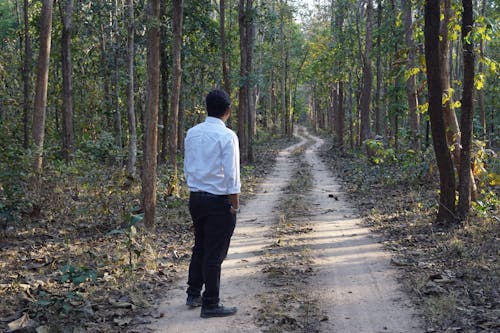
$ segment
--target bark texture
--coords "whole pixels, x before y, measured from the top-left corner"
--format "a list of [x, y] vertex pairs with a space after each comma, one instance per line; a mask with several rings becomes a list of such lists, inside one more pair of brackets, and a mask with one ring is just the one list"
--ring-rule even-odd
[[33, 122], [33, 126], [32, 130], [34, 147], [34, 157], [33, 166], [35, 174], [40, 175], [42, 171], [43, 161], [44, 137], [47, 100], [48, 77], [50, 56], [53, 4], [53, 0], [44, 0], [42, 6], [40, 20], [41, 24], [40, 33], [40, 46], [37, 67], [37, 75], [35, 91]]
[[425, 41], [425, 53], [428, 91], [429, 97], [429, 106], [428, 110], [430, 118], [434, 150], [439, 171], [440, 183], [440, 190], [439, 205], [437, 219], [438, 222], [450, 223], [455, 220], [455, 182], [453, 164], [446, 140], [445, 130], [446, 130], [441, 106], [442, 102], [441, 69], [439, 54], [439, 31], [440, 15], [439, 0], [426, 0], [424, 13], [425, 19], [424, 33]]
[[159, 100], [159, 49], [160, 45], [159, 26], [160, 0], [149, 0], [147, 6], [147, 12], [148, 22], [150, 22], [147, 34], [147, 43], [148, 47], [147, 58], [147, 91], [145, 119], [144, 162], [142, 180], [142, 187], [144, 215], [145, 226], [150, 229], [154, 228], [154, 224], [156, 205], [156, 179], [157, 157], [157, 139], [158, 133], [157, 129]]

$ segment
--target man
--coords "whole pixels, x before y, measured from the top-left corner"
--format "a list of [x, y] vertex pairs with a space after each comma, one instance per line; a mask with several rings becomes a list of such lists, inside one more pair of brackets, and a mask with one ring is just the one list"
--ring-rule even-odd
[[[185, 150], [184, 171], [190, 192], [189, 207], [194, 226], [195, 243], [192, 252], [189, 272], [186, 304], [192, 308], [201, 306], [201, 317], [205, 318], [229, 316], [235, 314], [237, 310], [235, 307], [226, 307], [219, 303], [221, 265], [227, 254], [230, 242], [236, 223], [236, 214], [239, 209], [240, 178], [239, 147], [238, 139], [235, 133], [226, 127], [225, 123], [230, 116], [231, 111], [229, 95], [221, 90], [213, 90], [206, 97], [206, 108], [208, 115], [205, 121], [188, 130], [185, 140]], [[201, 298], [201, 291], [204, 284], [205, 289]]]

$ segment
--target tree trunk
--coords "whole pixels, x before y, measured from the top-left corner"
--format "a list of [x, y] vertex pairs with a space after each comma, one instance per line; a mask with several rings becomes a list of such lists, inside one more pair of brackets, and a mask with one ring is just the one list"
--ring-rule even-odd
[[252, 77], [253, 69], [253, 52], [255, 40], [255, 33], [253, 0], [246, 0], [246, 12], [247, 10], [246, 21], [247, 45], [246, 49], [247, 55], [246, 60], [246, 64], [248, 76], [247, 78], [248, 90], [247, 96], [248, 114], [248, 147], [246, 160], [251, 163], [254, 162], [254, 154], [253, 149], [254, 139], [256, 132], [256, 113], [255, 102], [256, 98], [255, 94], [254, 81]]
[[453, 164], [446, 139], [445, 130], [445, 124], [442, 112], [442, 94], [441, 67], [439, 55], [439, 30], [440, 14], [439, 1], [433, 0], [426, 0], [424, 16], [425, 18], [424, 35], [425, 41], [425, 55], [427, 71], [427, 80], [429, 99], [429, 106], [428, 110], [431, 123], [431, 128], [436, 159], [439, 171], [440, 183], [440, 194], [437, 221], [441, 222], [450, 223], [454, 222], [455, 218], [455, 182]]
[[150, 229], [154, 228], [155, 220], [156, 196], [157, 141], [157, 130], [159, 99], [159, 51], [160, 47], [159, 28], [160, 0], [149, 0], [147, 6], [147, 21], [149, 22], [147, 36], [147, 43], [148, 47], [147, 58], [147, 91], [145, 119], [144, 150], [144, 162], [142, 178], [142, 189], [145, 226]]
[[29, 130], [30, 108], [31, 80], [30, 76], [31, 70], [32, 52], [31, 43], [31, 39], [29, 31], [29, 15], [28, 9], [29, 7], [28, 0], [24, 0], [23, 4], [24, 30], [24, 47], [23, 82], [23, 120], [24, 136], [24, 140], [23, 144], [26, 149], [29, 147]]
[[183, 11], [183, 0], [173, 0], [172, 4], [173, 12], [173, 18], [172, 22], [173, 26], [173, 66], [171, 104], [170, 110], [169, 163], [172, 173], [172, 184], [170, 184], [172, 194], [177, 195], [178, 193], [178, 165], [177, 161], [178, 145], [178, 129], [179, 107], [182, 77], [181, 59], [182, 37]]
[[281, 44], [280, 42], [281, 50], [281, 101], [281, 118], [282, 130], [283, 136], [287, 134], [287, 120], [286, 97], [286, 78], [287, 74], [286, 61], [286, 53], [285, 40], [286, 40], [284, 28], [284, 5], [286, 1], [281, 0], [280, 13], [280, 24]]
[[[161, 149], [160, 162], [164, 163], [166, 162], [169, 149], [168, 145], [169, 119], [169, 89], [168, 85], [169, 79], [169, 63], [167, 45], [168, 47], [167, 38], [168, 33], [167, 31], [166, 22], [161, 22], [163, 23], [160, 28], [161, 41], [160, 56], [160, 63], [161, 69], [160, 73], [161, 77], [161, 91], [160, 95], [161, 101], [162, 128]], [[167, 14], [165, 1], [161, 1], [161, 18], [163, 19]]]
[[73, 119], [73, 103], [72, 80], [72, 70], [71, 47], [72, 24], [73, 6], [73, 0], [65, 0], [60, 3], [61, 16], [63, 24], [62, 37], [62, 72], [63, 84], [62, 88], [63, 92], [63, 100], [62, 104], [63, 110], [62, 115], [63, 149], [63, 155], [67, 164], [70, 160], [73, 152], [74, 142]]
[[[477, 104], [480, 117], [481, 131], [481, 139], [486, 142], [487, 138], [487, 129], [486, 114], [484, 104], [484, 90], [481, 89], [477, 91], [478, 104]], [[485, 44], [483, 38], [481, 38], [479, 51], [480, 53], [480, 58], [484, 57]], [[485, 17], [486, 4], [486, 0], [482, 0], [481, 11], [481, 16]], [[478, 71], [481, 75], [483, 73], [484, 67], [483, 63], [479, 61]]]
[[42, 9], [40, 19], [41, 24], [40, 33], [40, 46], [37, 67], [37, 75], [35, 91], [33, 122], [33, 129], [32, 129], [34, 149], [34, 160], [33, 165], [34, 171], [39, 181], [42, 170], [43, 162], [44, 137], [47, 100], [48, 77], [50, 56], [51, 40], [52, 18], [53, 0], [43, 0]]
[[130, 176], [135, 177], [136, 173], [137, 147], [136, 120], [135, 114], [134, 83], [134, 44], [135, 40], [134, 36], [135, 32], [134, 11], [134, 4], [133, 0], [127, 0], [127, 10], [128, 14], [127, 21], [127, 70], [128, 74], [127, 91], [127, 104], [128, 126], [129, 137], [128, 150], [127, 171]]
[[381, 115], [381, 107], [380, 109], [381, 101], [381, 86], [383, 77], [382, 76], [381, 53], [381, 40], [382, 34], [380, 33], [382, 17], [383, 11], [382, 0], [379, 0], [377, 8], [377, 30], [378, 30], [376, 43], [377, 47], [376, 68], [376, 81], [375, 104], [375, 135], [381, 135], [381, 119], [383, 119]]
[[343, 100], [344, 94], [343, 90], [344, 90], [342, 81], [339, 81], [338, 85], [337, 116], [336, 120], [337, 126], [337, 143], [338, 147], [342, 150], [344, 149], [344, 141], [345, 121], [345, 113], [343, 105]]
[[227, 61], [227, 47], [225, 27], [225, 0], [220, 0], [220, 27], [221, 49], [221, 54], [222, 68], [224, 88], [227, 93], [231, 96], [231, 85]]
[[451, 0], [444, 0], [444, 13], [440, 28], [440, 54], [441, 80], [444, 98], [442, 109], [444, 116], [446, 128], [446, 134], [448, 145], [453, 146], [452, 153], [454, 163], [458, 173], [460, 168], [460, 131], [456, 114], [452, 107], [453, 101], [453, 92], [450, 81], [450, 42], [448, 36], [448, 29], [449, 23], [453, 15], [454, 15], [451, 6]]
[[463, 7], [462, 20], [462, 31], [463, 59], [464, 63], [463, 67], [464, 73], [461, 118], [462, 140], [461, 163], [462, 167], [459, 176], [459, 196], [458, 211], [459, 217], [463, 219], [467, 217], [469, 213], [471, 202], [471, 178], [470, 174], [471, 156], [473, 121], [473, 116], [474, 110], [473, 105], [474, 83], [474, 51], [473, 38], [470, 36], [474, 22], [473, 17], [473, 9], [472, 0], [462, 0]]
[[360, 141], [362, 142], [371, 137], [370, 130], [370, 111], [371, 99], [372, 77], [371, 60], [372, 38], [373, 5], [372, 0], [367, 0], [366, 17], [366, 30], [365, 51], [363, 57], [363, 87], [361, 99], [361, 124]]
[[120, 162], [122, 159], [123, 138], [122, 125], [121, 114], [119, 104], [119, 66], [118, 62], [120, 45], [119, 47], [118, 11], [118, 0], [114, 0], [113, 5], [113, 71], [113, 76], [114, 92], [113, 101], [115, 112], [115, 118], [116, 142], [120, 153], [119, 156]]
[[249, 76], [247, 64], [248, 60], [247, 58], [248, 54], [247, 50], [248, 44], [247, 24], [246, 24], [248, 12], [245, 4], [245, 0], [240, 0], [238, 7], [238, 17], [240, 41], [240, 77], [242, 81], [240, 85], [239, 95], [238, 116], [238, 133], [240, 145], [240, 151], [242, 159], [242, 162], [246, 162], [248, 154], [248, 126], [249, 112], [248, 99], [249, 91], [248, 76]]
[[[409, 111], [410, 127], [412, 133], [410, 137], [415, 150], [420, 148], [420, 135], [419, 131], [420, 127], [420, 122], [419, 115], [417, 111], [418, 102], [417, 98], [416, 79], [415, 74], [408, 77], [406, 82], [407, 98]], [[413, 70], [416, 66], [416, 48], [413, 36], [413, 18], [411, 0], [401, 0], [405, 30], [405, 38], [408, 51], [408, 55], [407, 70]]]

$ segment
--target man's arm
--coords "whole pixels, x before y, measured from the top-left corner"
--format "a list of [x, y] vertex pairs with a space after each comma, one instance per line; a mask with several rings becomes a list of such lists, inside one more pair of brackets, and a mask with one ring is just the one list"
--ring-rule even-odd
[[230, 194], [229, 197], [229, 201], [230, 199], [231, 206], [234, 210], [238, 210], [239, 208], [239, 194]]

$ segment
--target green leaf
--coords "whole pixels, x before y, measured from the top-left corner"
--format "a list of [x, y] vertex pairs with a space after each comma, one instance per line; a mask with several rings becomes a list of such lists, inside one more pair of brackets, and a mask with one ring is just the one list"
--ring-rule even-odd
[[131, 215], [130, 220], [130, 225], [133, 226], [137, 225], [139, 222], [143, 220], [144, 216], [144, 214], [143, 213], [139, 214]]

